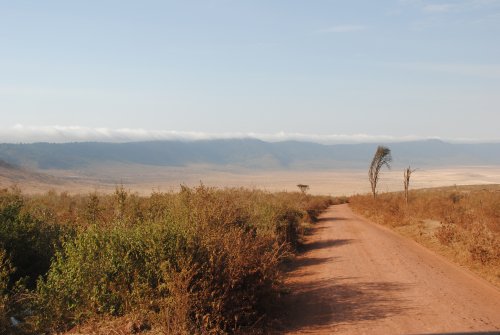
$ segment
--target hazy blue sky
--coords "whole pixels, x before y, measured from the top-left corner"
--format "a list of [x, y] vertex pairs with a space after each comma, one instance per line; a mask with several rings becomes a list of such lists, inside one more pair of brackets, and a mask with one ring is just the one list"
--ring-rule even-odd
[[0, 111], [2, 136], [31, 136], [38, 131], [56, 135], [76, 131], [82, 136], [97, 131], [114, 134], [121, 128], [191, 132], [205, 134], [254, 132], [265, 134], [283, 133], [406, 136], [424, 137], [500, 139], [500, 0], [459, 0], [428, 1], [422, 0], [366, 1], [298, 0], [114, 1], [4, 1], [0, 1]]

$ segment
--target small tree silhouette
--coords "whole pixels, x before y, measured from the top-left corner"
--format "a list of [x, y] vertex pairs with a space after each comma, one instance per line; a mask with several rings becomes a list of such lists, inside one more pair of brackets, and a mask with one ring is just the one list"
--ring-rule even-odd
[[378, 146], [377, 150], [372, 160], [368, 174], [372, 192], [374, 199], [376, 196], [376, 190], [379, 177], [380, 170], [385, 164], [390, 170], [390, 164], [392, 161], [391, 150], [384, 146]]
[[408, 204], [409, 198], [409, 186], [411, 174], [416, 171], [416, 169], [412, 170], [410, 166], [404, 170], [404, 188], [405, 200], [406, 204]]
[[297, 186], [302, 193], [305, 194], [308, 189], [309, 189], [309, 185], [302, 184], [298, 184]]

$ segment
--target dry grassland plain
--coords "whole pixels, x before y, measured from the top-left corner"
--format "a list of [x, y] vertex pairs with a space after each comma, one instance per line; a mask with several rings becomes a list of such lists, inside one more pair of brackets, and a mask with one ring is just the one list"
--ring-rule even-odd
[[[104, 193], [114, 192], [116, 185], [123, 184], [126, 189], [146, 196], [153, 191], [179, 191], [180, 185], [195, 186], [201, 182], [207, 186], [222, 187], [243, 187], [261, 189], [269, 191], [296, 191], [298, 183], [310, 185], [310, 194], [337, 196], [370, 193], [367, 169], [303, 171], [284, 170], [274, 171], [261, 171], [226, 169], [217, 169], [205, 166], [187, 167], [158, 167], [138, 165], [108, 165], [91, 167], [81, 171], [47, 170], [43, 175], [36, 178], [25, 176], [15, 179], [0, 170], [0, 187], [4, 188], [16, 184], [26, 193], [44, 193], [49, 189], [60, 191], [67, 191], [72, 194], [97, 191]], [[418, 169], [411, 177], [410, 189], [416, 189], [445, 186], [495, 184], [500, 184], [500, 166], [466, 166], [460, 167]], [[382, 172], [378, 188], [380, 193], [403, 190], [403, 168]]]

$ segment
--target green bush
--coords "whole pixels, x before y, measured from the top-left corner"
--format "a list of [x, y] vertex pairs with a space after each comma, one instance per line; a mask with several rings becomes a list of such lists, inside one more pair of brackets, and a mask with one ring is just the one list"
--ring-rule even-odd
[[41, 317], [38, 321], [41, 326], [61, 330], [64, 326], [76, 324], [94, 315], [122, 315], [137, 308], [141, 308], [144, 301], [161, 295], [162, 274], [160, 265], [165, 262], [175, 264], [177, 251], [182, 243], [182, 239], [167, 225], [148, 224], [131, 228], [114, 227], [109, 230], [95, 226], [78, 234], [74, 239], [64, 242], [62, 250], [56, 253], [46, 280], [40, 280], [38, 284], [38, 304]]
[[8, 287], [10, 275], [13, 270], [5, 250], [0, 248], [0, 334], [6, 334], [10, 327], [10, 323], [8, 318], [9, 310], [9, 304]]
[[24, 212], [23, 209], [25, 203], [23, 197], [17, 193], [2, 193], [0, 196], [0, 243], [6, 251], [10, 259], [15, 270], [10, 277], [9, 283], [11, 286], [21, 278], [29, 288], [34, 288], [37, 278], [46, 273], [50, 265], [51, 260], [63, 231], [62, 227], [58, 225], [49, 225], [36, 219], [29, 213]]

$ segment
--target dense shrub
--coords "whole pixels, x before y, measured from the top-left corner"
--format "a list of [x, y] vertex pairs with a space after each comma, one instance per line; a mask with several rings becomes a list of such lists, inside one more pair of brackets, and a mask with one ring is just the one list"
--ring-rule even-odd
[[9, 283], [11, 286], [17, 281], [22, 279], [28, 287], [33, 288], [38, 277], [46, 273], [50, 265], [51, 259], [54, 253], [63, 229], [60, 225], [48, 224], [39, 220], [24, 210], [24, 198], [17, 192], [12, 193], [3, 191], [0, 195], [0, 245], [5, 249], [12, 264], [15, 269], [10, 276]]
[[55, 329], [77, 323], [91, 316], [100, 314], [119, 315], [132, 311], [134, 306], [143, 308], [142, 303], [149, 298], [154, 298], [162, 281], [161, 264], [165, 262], [174, 263], [180, 239], [170, 226], [150, 224], [131, 228], [114, 227], [109, 230], [95, 226], [78, 234], [75, 238], [64, 242], [62, 250], [57, 252], [46, 280], [40, 279], [38, 287], [38, 305], [42, 315], [41, 324]]
[[7, 258], [7, 254], [5, 250], [0, 248], [0, 333], [3, 334], [7, 333], [9, 328], [9, 321], [8, 317], [9, 311], [9, 303], [8, 288], [9, 280], [12, 270], [12, 268], [9, 259]]
[[[247, 332], [261, 325], [283, 286], [279, 263], [294, 250], [301, 237], [302, 223], [314, 222], [321, 211], [333, 202], [329, 197], [315, 197], [298, 193], [269, 193], [257, 190], [208, 188], [202, 185], [196, 188], [183, 187], [179, 193], [154, 193], [147, 197], [130, 194], [121, 186], [111, 195], [90, 194], [73, 196], [51, 192], [43, 196], [26, 197], [17, 192], [2, 192], [0, 199], [0, 246], [6, 246], [5, 261], [11, 258], [15, 271], [3, 271], [0, 277], [5, 283], [2, 296], [7, 297], [15, 282], [23, 278], [30, 290], [23, 301], [24, 307], [16, 309], [25, 326], [37, 332], [58, 332], [90, 320], [129, 315], [141, 315], [152, 326], [166, 333], [193, 334], [217, 334]], [[0, 300], [0, 328], [11, 313]]]

